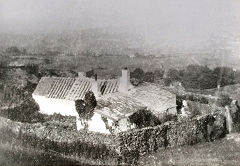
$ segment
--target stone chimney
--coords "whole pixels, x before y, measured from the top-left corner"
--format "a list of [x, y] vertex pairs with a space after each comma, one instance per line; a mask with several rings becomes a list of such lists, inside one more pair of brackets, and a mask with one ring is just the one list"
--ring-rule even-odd
[[97, 76], [95, 73], [95, 78], [92, 82], [92, 86], [91, 89], [94, 94], [94, 95], [96, 98], [99, 97], [98, 87]]
[[86, 73], [84, 72], [78, 72], [78, 77], [86, 77]]
[[123, 68], [125, 69], [122, 69], [122, 76], [120, 77], [119, 90], [118, 88], [119, 92], [127, 93], [129, 89], [131, 84], [130, 81], [130, 73], [128, 69], [127, 68]]

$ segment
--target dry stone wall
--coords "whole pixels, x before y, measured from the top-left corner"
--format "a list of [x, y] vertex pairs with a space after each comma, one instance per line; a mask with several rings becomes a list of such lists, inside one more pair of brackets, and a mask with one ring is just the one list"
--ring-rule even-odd
[[18, 142], [18, 145], [27, 146], [31, 146], [35, 148], [42, 149], [48, 151], [55, 151], [55, 152], [67, 155], [72, 155], [83, 156], [87, 158], [94, 159], [101, 159], [105, 160], [109, 158], [117, 158], [118, 154], [115, 151], [114, 141], [113, 137], [102, 134], [82, 132], [79, 132], [75, 130], [63, 130], [53, 126], [49, 127], [44, 125], [40, 123], [32, 124], [16, 122], [5, 118], [0, 117], [0, 140], [3, 142], [7, 142], [11, 143], [14, 142]]
[[46, 126], [40, 123], [32, 124], [16, 122], [0, 117], [0, 125], [1, 141], [7, 141], [18, 140], [23, 145], [27, 145], [46, 150], [52, 150], [62, 154], [71, 155], [76, 155], [89, 157], [95, 159], [100, 159], [115, 158], [121, 162], [127, 163], [129, 164], [136, 163], [139, 157], [154, 151], [170, 147], [175, 147], [187, 145], [192, 145], [201, 142], [209, 141], [223, 137], [226, 133], [226, 120], [224, 116], [220, 114], [215, 115], [208, 115], [199, 117], [188, 121], [178, 122], [168, 122], [158, 126], [132, 130], [127, 132], [118, 133], [117, 135], [108, 135], [86, 132], [78, 132], [75, 130], [64, 130], [60, 128], [52, 126]]
[[226, 124], [225, 117], [219, 114], [215, 116], [211, 115], [202, 116], [188, 121], [182, 122], [168, 122], [164, 124], [155, 127], [147, 128], [125, 132], [119, 133], [117, 138], [118, 140], [118, 150], [119, 154], [123, 157], [123, 161], [127, 163], [133, 163], [138, 160], [139, 156], [145, 155], [150, 152], [156, 151], [157, 149], [171, 147], [176, 147], [186, 145], [192, 145], [201, 142], [209, 141], [220, 138], [224, 136], [226, 132]]

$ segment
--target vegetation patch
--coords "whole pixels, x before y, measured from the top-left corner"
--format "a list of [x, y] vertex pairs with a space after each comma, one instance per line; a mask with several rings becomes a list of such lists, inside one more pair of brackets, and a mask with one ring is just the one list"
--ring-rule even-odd
[[4, 109], [0, 110], [0, 116], [16, 121], [22, 122], [33, 123], [39, 122], [43, 122], [44, 118], [42, 114], [40, 113], [39, 112], [39, 107], [37, 103], [31, 98], [29, 99], [28, 99], [22, 103], [21, 104], [21, 105], [14, 107], [8, 107]]
[[83, 156], [87, 158], [103, 160], [107, 160], [110, 158], [117, 160], [118, 159], [118, 155], [115, 150], [114, 136], [108, 136], [103, 134], [99, 134], [88, 132], [78, 132], [75, 130], [69, 131], [71, 130], [64, 130], [60, 128], [57, 128], [53, 126], [45, 126], [39, 123], [34, 124], [30, 124], [26, 123], [26, 124], [14, 122], [10, 120], [4, 118], [0, 118], [0, 131], [2, 135], [1, 138], [1, 142], [10, 142], [10, 144], [12, 140], [18, 140], [19, 144], [25, 147], [28, 146], [32, 147], [46, 151], [53, 151], [65, 155], [72, 156], [70, 155], [77, 156]]

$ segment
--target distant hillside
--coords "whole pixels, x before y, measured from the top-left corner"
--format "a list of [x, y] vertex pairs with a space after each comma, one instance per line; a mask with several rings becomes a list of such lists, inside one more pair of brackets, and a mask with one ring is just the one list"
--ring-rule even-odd
[[101, 54], [125, 54], [129, 52], [132, 48], [135, 51], [142, 51], [137, 49], [142, 48], [142, 42], [144, 41], [139, 40], [137, 41], [136, 37], [131, 34], [123, 33], [119, 33], [105, 29], [88, 29], [75, 32], [55, 33], [41, 34], [31, 34], [27, 35], [13, 34], [0, 34], [0, 48], [2, 51], [8, 47], [12, 46], [16, 46], [22, 48], [26, 48], [28, 52], [33, 52], [42, 53], [48, 51], [55, 51], [76, 53], [85, 52], [93, 52]]
[[174, 45], [163, 45], [167, 43], [155, 43], [142, 34], [138, 34], [135, 32], [125, 32], [116, 28], [93, 28], [91, 29], [87, 29], [76, 31], [59, 33], [31, 34], [26, 35], [18, 34], [0, 34], [0, 52], [5, 51], [8, 47], [17, 46], [22, 50], [24, 49], [29, 53], [43, 54], [51, 52], [58, 52], [62, 54], [81, 55], [93, 56], [108, 55], [129, 55], [134, 56], [138, 55], [149, 56], [156, 56], [165, 59], [169, 59], [166, 62], [164, 59], [164, 64], [167, 66], [171, 63], [186, 63], [186, 65], [191, 64], [208, 65], [209, 67], [224, 66], [229, 66], [240, 70], [240, 56], [232, 50], [236, 51], [235, 47], [233, 48], [232, 44], [223, 43], [219, 45], [207, 46], [204, 43], [194, 46], [193, 50], [176, 48]]

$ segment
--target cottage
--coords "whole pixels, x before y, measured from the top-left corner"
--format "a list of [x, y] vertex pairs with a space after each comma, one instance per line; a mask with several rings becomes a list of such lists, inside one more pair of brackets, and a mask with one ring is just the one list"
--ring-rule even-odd
[[131, 118], [134, 114], [141, 110], [147, 110], [151, 120], [157, 118], [164, 112], [167, 112], [171, 114], [176, 114], [176, 95], [170, 92], [162, 86], [150, 83], [144, 83], [136, 87], [132, 86], [130, 82], [130, 73], [127, 69], [123, 69], [121, 78], [109, 79], [87, 78], [84, 73], [80, 72], [78, 78], [52, 77], [42, 77], [32, 95], [36, 102], [39, 104], [41, 112], [47, 114], [59, 113], [63, 115], [77, 116], [77, 130], [84, 129], [85, 125], [81, 123], [80, 118], [75, 108], [75, 101], [79, 99], [83, 99], [85, 95], [88, 91], [92, 91], [97, 99], [97, 107], [95, 108], [93, 117], [88, 122], [88, 130], [96, 132], [107, 133], [124, 131], [137, 127], [136, 123]]

